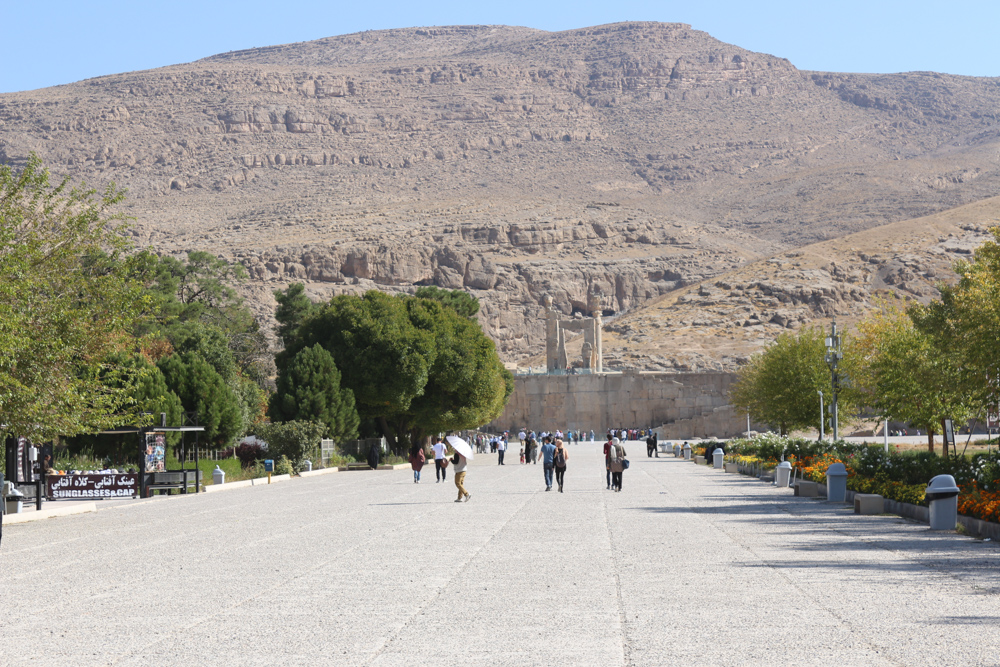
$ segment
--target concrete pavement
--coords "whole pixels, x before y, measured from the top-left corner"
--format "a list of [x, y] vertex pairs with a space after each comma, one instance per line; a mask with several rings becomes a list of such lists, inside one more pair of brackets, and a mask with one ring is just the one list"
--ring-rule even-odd
[[425, 467], [421, 485], [404, 470], [325, 475], [282, 484], [113, 507], [89, 514], [7, 527], [0, 555], [0, 665], [153, 665], [182, 663], [224, 665], [754, 665], [762, 663], [864, 665], [996, 664], [1000, 659], [1000, 551], [995, 546], [889, 516], [857, 517], [845, 507], [791, 496], [791, 492], [671, 458], [647, 459], [644, 443], [627, 443], [631, 462], [621, 494], [606, 491], [600, 443], [572, 445], [565, 493], [544, 492], [541, 465], [495, 464], [495, 455], [480, 455], [470, 466], [466, 483], [472, 501], [458, 504], [450, 469], [447, 484], [435, 484], [433, 466]]

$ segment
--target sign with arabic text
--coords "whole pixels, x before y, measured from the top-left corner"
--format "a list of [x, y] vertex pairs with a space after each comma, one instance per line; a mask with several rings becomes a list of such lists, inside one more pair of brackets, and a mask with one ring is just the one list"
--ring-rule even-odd
[[116, 498], [138, 496], [138, 474], [93, 473], [93, 474], [61, 475], [50, 475], [46, 477], [47, 495], [50, 500], [77, 499]]

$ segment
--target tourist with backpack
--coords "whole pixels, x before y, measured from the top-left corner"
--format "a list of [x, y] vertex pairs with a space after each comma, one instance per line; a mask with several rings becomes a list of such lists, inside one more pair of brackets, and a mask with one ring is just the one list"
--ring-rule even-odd
[[538, 457], [542, 459], [543, 463], [543, 470], [546, 487], [545, 491], [551, 491], [553, 483], [554, 458], [556, 446], [552, 444], [550, 436], [545, 436]]
[[628, 466], [628, 462], [626, 458], [626, 452], [619, 439], [615, 438], [612, 442], [609, 453], [609, 467], [611, 474], [611, 486], [614, 491], [620, 492], [622, 488], [622, 474], [624, 469]]
[[464, 495], [464, 500], [468, 501], [472, 496], [467, 492], [464, 486], [464, 482], [466, 475], [466, 470], [468, 459], [456, 450], [452, 462], [454, 465], [454, 478], [455, 484], [458, 490], [458, 497], [455, 502], [462, 502]]
[[563, 493], [564, 477], [569, 456], [568, 450], [565, 448], [562, 440], [557, 439], [555, 444], [556, 448], [553, 460], [556, 480], [559, 492]]
[[435, 463], [437, 482], [446, 481], [447, 474], [446, 470], [447, 466], [446, 450], [446, 446], [439, 437], [436, 437], [433, 447]]

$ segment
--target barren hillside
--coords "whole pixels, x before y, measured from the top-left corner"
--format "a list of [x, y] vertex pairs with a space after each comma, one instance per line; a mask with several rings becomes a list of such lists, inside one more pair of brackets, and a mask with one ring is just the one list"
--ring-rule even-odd
[[302, 280], [315, 297], [373, 288], [408, 291], [423, 283], [470, 290], [483, 302], [482, 321], [508, 361], [525, 360], [544, 345], [540, 300], [547, 292], [566, 314], [597, 309], [616, 315], [745, 264], [802, 246], [984, 200], [1000, 192], [1000, 80], [922, 73], [867, 75], [802, 72], [782, 58], [747, 51], [680, 24], [626, 23], [555, 33], [500, 26], [460, 26], [380, 31], [231, 53], [151, 71], [112, 75], [47, 89], [0, 95], [0, 160], [20, 163], [34, 150], [54, 169], [99, 185], [112, 180], [128, 188], [138, 243], [169, 253], [200, 248], [243, 262], [254, 278], [249, 294], [261, 316], [270, 316], [271, 290]]

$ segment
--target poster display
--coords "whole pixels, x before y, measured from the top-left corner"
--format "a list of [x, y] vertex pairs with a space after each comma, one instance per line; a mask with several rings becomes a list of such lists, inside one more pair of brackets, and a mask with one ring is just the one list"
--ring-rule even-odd
[[53, 500], [88, 499], [107, 498], [138, 497], [138, 474], [114, 474], [92, 473], [84, 474], [49, 475], [46, 479], [46, 488], [48, 499]]
[[152, 432], [146, 434], [145, 467], [145, 472], [149, 473], [154, 472], [165, 472], [165, 453], [166, 445], [164, 433], [158, 433]]

